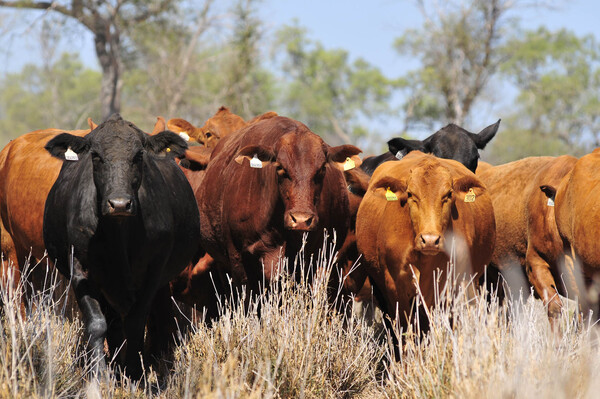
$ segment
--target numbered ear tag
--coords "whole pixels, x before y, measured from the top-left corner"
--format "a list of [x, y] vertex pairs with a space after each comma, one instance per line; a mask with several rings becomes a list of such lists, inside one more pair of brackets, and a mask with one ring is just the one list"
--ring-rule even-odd
[[250, 166], [253, 168], [262, 168], [262, 162], [258, 159], [257, 154], [254, 154], [253, 158], [250, 161]]
[[398, 201], [398, 197], [395, 194], [395, 193], [390, 190], [390, 187], [388, 187], [386, 191], [385, 196], [387, 201]]
[[401, 160], [403, 157], [404, 156], [401, 151], [398, 151], [395, 156], [398, 160]]
[[554, 202], [554, 196], [553, 196], [549, 198], [548, 198], [547, 202], [547, 206], [554, 207], [555, 203]]
[[473, 202], [475, 202], [476, 195], [475, 194], [473, 188], [470, 188], [467, 194], [465, 195], [464, 202], [468, 203]]
[[354, 161], [349, 157], [347, 157], [343, 165], [343, 170], [345, 171], [353, 169], [356, 166]]
[[71, 161], [78, 161], [79, 159], [77, 153], [75, 153], [69, 146], [68, 148], [64, 154], [66, 160]]
[[190, 136], [185, 132], [181, 132], [180, 131], [179, 136], [182, 138], [186, 141], [189, 141], [190, 140]]

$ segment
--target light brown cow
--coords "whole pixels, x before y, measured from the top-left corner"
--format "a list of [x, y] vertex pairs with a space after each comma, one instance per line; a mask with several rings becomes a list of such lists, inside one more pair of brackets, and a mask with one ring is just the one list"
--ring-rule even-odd
[[276, 112], [270, 111], [254, 118], [247, 122], [241, 117], [232, 113], [226, 106], [221, 106], [214, 116], [208, 119], [202, 127], [198, 128], [193, 125], [184, 119], [178, 118], [170, 119], [167, 123], [167, 127], [173, 132], [186, 135], [209, 148], [214, 148], [219, 140], [240, 129], [261, 120], [271, 118], [278, 115]]
[[493, 265], [505, 273], [511, 273], [525, 271], [538, 296], [543, 299], [548, 308], [549, 317], [554, 317], [559, 314], [562, 303], [558, 293], [566, 295], [570, 289], [561, 284], [567, 280], [560, 274], [559, 265], [563, 251], [563, 244], [558, 232], [555, 221], [553, 200], [547, 198], [539, 187], [547, 185], [555, 186], [571, 171], [577, 159], [567, 155], [559, 157], [532, 157], [489, 168], [478, 175], [487, 187], [493, 203], [496, 222], [496, 244], [492, 260]]
[[495, 224], [491, 200], [483, 183], [471, 172], [459, 162], [438, 158], [418, 152], [412, 152], [401, 161], [384, 163], [374, 173], [357, 214], [356, 229], [358, 249], [363, 254], [367, 273], [375, 289], [381, 293], [379, 301], [383, 311], [392, 317], [398, 316], [401, 326], [406, 327], [411, 316], [410, 308], [413, 300], [417, 295], [417, 283], [427, 306], [434, 305], [434, 272], [441, 269], [447, 277], [448, 253], [454, 239], [456, 243], [456, 272], [458, 276], [480, 275], [491, 258], [495, 237]]
[[[548, 195], [555, 193], [555, 205], [556, 221], [559, 233], [566, 245], [564, 250], [569, 258], [571, 254], [576, 259], [571, 259], [581, 266], [583, 274], [583, 281], [579, 284], [579, 293], [589, 292], [584, 297], [579, 296], [584, 311], [593, 310], [597, 312], [599, 303], [598, 286], [600, 267], [600, 254], [598, 240], [600, 229], [600, 208], [598, 199], [600, 194], [600, 148], [578, 160], [569, 175], [565, 176], [561, 183], [554, 187], [547, 185], [546, 190]], [[595, 285], [595, 290], [587, 290]], [[597, 313], [594, 318], [598, 318]]]

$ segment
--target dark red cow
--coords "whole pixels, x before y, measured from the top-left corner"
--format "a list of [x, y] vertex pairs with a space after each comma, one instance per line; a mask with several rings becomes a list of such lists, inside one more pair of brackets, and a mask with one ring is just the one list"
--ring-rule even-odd
[[[222, 140], [215, 149], [200, 191], [202, 202], [200, 206], [202, 241], [208, 253], [224, 266], [222, 272], [230, 273], [236, 286], [247, 284], [255, 291], [263, 276], [268, 282], [272, 276], [272, 268], [280, 254], [293, 257], [300, 248], [303, 233], [310, 232], [308, 240], [309, 252], [322, 244], [323, 230], [336, 230], [339, 247], [344, 240], [349, 224], [348, 197], [346, 183], [339, 164], [361, 152], [357, 147], [350, 145], [331, 147], [300, 122], [284, 117], [274, 117], [249, 126]], [[262, 262], [265, 266], [263, 275]]]

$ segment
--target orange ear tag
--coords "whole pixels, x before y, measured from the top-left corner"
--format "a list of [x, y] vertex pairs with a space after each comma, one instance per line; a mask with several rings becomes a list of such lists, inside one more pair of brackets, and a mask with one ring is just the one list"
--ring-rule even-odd
[[398, 201], [398, 197], [395, 194], [395, 193], [390, 190], [390, 187], [388, 187], [386, 191], [385, 196], [387, 201]]
[[343, 170], [345, 171], [350, 170], [355, 168], [355, 162], [349, 157], [347, 157], [343, 165]]
[[262, 168], [262, 162], [258, 159], [257, 154], [254, 154], [253, 158], [250, 161], [250, 166], [253, 168]]
[[470, 203], [475, 202], [476, 195], [475, 194], [473, 188], [470, 188], [468, 192], [465, 196], [464, 201], [466, 203]]

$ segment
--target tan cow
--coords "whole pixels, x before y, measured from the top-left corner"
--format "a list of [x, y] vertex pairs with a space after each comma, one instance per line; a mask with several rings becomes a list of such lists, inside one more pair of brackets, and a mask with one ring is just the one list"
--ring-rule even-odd
[[556, 186], [571, 170], [578, 159], [566, 155], [559, 157], [532, 157], [489, 168], [477, 175], [486, 185], [494, 207], [496, 223], [496, 245], [492, 259], [492, 263], [505, 273], [511, 273], [511, 268], [516, 267], [512, 272], [526, 271], [527, 276], [536, 293], [548, 307], [549, 316], [554, 317], [559, 314], [562, 303], [558, 293], [566, 295], [570, 289], [561, 283], [570, 280], [563, 277], [559, 270], [559, 264], [562, 260], [563, 244], [556, 226], [553, 199], [549, 199], [539, 187]]
[[471, 172], [459, 162], [438, 158], [418, 152], [412, 152], [401, 161], [384, 163], [374, 173], [357, 214], [356, 229], [358, 249], [364, 256], [366, 271], [375, 289], [381, 292], [380, 304], [383, 311], [392, 317], [398, 316], [400, 325], [406, 328], [411, 317], [411, 303], [417, 295], [417, 283], [428, 307], [434, 304], [434, 272], [441, 269], [447, 277], [448, 254], [452, 246], [452, 239], [456, 244], [456, 273], [460, 276], [480, 275], [491, 258], [495, 239], [495, 223], [491, 200], [483, 183]]

